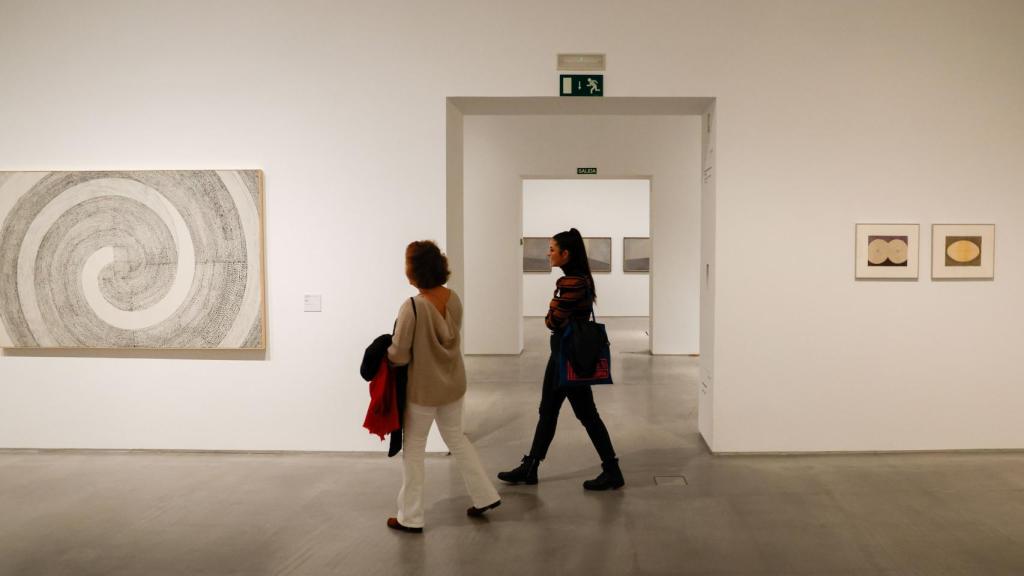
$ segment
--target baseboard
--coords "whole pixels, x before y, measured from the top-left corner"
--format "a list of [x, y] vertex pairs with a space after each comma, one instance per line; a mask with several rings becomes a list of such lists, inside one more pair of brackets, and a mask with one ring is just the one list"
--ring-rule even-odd
[[1024, 448], [1001, 448], [999, 449], [939, 449], [917, 450], [888, 450], [866, 451], [801, 451], [797, 452], [787, 451], [753, 452], [731, 451], [712, 451], [712, 456], [735, 457], [753, 457], [762, 456], [766, 457], [835, 456], [882, 455], [925, 455], [932, 454], [939, 455], [1004, 454], [1011, 455], [1024, 454]]
[[[130, 455], [135, 454], [158, 455], [164, 454], [171, 455], [268, 455], [339, 456], [387, 456], [387, 450], [375, 451], [316, 451], [294, 450], [214, 450], [192, 449], [125, 449], [103, 448], [0, 448], [0, 454], [46, 454], [50, 455], [67, 454], [115, 454]], [[448, 455], [447, 450], [437, 451], [427, 450], [426, 455]]]

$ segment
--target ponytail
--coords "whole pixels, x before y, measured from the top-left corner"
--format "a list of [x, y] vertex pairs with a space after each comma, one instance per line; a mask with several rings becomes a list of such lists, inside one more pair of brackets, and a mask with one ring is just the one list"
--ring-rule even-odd
[[570, 254], [569, 260], [562, 270], [568, 275], [581, 276], [586, 278], [589, 284], [594, 301], [596, 301], [596, 287], [593, 279], [584, 241], [580, 232], [575, 227], [567, 231], [560, 232], [553, 237], [560, 250], [568, 250]]

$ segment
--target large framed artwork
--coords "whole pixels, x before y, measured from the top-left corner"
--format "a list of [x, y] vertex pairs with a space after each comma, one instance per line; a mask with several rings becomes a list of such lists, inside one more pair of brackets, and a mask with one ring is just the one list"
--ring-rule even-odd
[[992, 279], [994, 275], [995, 224], [934, 224], [932, 228], [932, 279]]
[[860, 279], [918, 279], [919, 261], [919, 224], [856, 224], [855, 263], [855, 278]]
[[583, 239], [592, 273], [611, 273], [612, 254], [611, 237], [592, 237]]
[[625, 237], [623, 240], [623, 272], [628, 273], [649, 273], [650, 269], [651, 247], [650, 237]]
[[0, 172], [0, 346], [10, 348], [166, 349], [185, 350], [212, 349], [266, 349], [263, 174], [258, 170], [182, 170], [178, 171]]
[[548, 257], [550, 237], [525, 237], [523, 240], [523, 271], [533, 273], [550, 273], [551, 267]]

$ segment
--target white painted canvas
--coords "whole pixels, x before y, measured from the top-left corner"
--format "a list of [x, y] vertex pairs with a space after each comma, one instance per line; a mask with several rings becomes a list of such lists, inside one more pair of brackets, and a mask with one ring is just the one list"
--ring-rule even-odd
[[262, 172], [255, 170], [230, 171], [19, 172], [0, 172], [0, 346], [19, 348], [259, 349], [265, 348]]
[[919, 224], [856, 224], [855, 263], [855, 278], [860, 279], [918, 279], [919, 263]]

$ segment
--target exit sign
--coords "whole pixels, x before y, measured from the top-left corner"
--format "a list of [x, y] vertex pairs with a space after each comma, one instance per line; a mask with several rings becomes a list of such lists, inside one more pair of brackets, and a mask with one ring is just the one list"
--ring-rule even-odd
[[577, 175], [597, 175], [597, 167], [581, 167], [577, 169]]
[[560, 76], [560, 96], [603, 97], [603, 75], [599, 74], [583, 75], [572, 75], [564, 74]]

